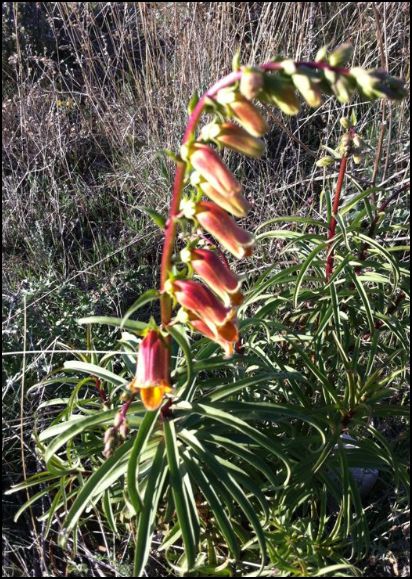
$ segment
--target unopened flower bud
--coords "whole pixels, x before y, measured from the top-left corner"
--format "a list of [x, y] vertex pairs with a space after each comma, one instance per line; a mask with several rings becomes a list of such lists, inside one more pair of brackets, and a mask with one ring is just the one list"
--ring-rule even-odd
[[285, 59], [287, 60], [282, 61], [281, 65], [284, 71], [287, 75], [293, 75], [297, 72], [297, 68], [296, 64], [293, 60], [289, 59]]
[[253, 136], [243, 128], [231, 122], [225, 122], [221, 124], [212, 123], [202, 128], [201, 137], [205, 140], [213, 140], [219, 144], [250, 157], [260, 157], [263, 153], [265, 147], [263, 141]]
[[267, 131], [267, 125], [265, 120], [256, 107], [247, 99], [243, 95], [235, 93], [226, 93], [224, 88], [217, 95], [217, 99], [219, 103], [226, 105], [228, 111], [243, 128], [251, 135], [257, 137], [263, 136]]
[[365, 143], [364, 142], [362, 138], [361, 138], [359, 134], [355, 134], [353, 137], [353, 144], [356, 149], [361, 149], [363, 148]]
[[207, 202], [200, 202], [197, 206], [196, 217], [200, 225], [213, 236], [230, 252], [239, 259], [251, 255], [254, 242], [253, 237], [246, 231], [240, 228], [232, 218], [222, 209], [213, 203]]
[[228, 265], [221, 260], [215, 252], [204, 249], [195, 249], [191, 251], [191, 264], [196, 274], [201, 277], [204, 282], [219, 296], [227, 307], [239, 305], [243, 302], [243, 297], [240, 291], [240, 282], [234, 273], [229, 269]]
[[220, 300], [207, 288], [202, 284], [197, 281], [191, 280], [175, 280], [173, 283], [173, 294], [178, 303], [184, 308], [193, 313], [201, 319], [213, 330], [217, 327], [225, 326], [226, 322], [234, 317], [231, 309], [226, 308]]
[[120, 436], [124, 439], [126, 439], [129, 431], [129, 429], [126, 421], [123, 421], [118, 430]]
[[335, 162], [335, 159], [333, 157], [329, 156], [324, 156], [326, 157], [323, 157], [317, 161], [316, 162], [316, 166], [323, 168], [325, 168], [331, 165]]
[[111, 427], [105, 431], [104, 438], [104, 448], [102, 453], [105, 458], [109, 458], [112, 454], [117, 441], [117, 433], [116, 428], [112, 427]]
[[329, 55], [329, 62], [331, 66], [338, 67], [342, 66], [348, 62], [351, 58], [353, 54], [353, 46], [348, 43], [345, 43], [340, 46]]
[[278, 106], [282, 112], [288, 115], [296, 115], [300, 110], [300, 103], [295, 90], [292, 80], [288, 77], [275, 73], [277, 74], [265, 74], [265, 81], [264, 90], [262, 94], [263, 99]]
[[355, 67], [350, 70], [351, 77], [355, 79], [358, 86], [365, 96], [371, 99], [379, 98], [385, 96], [391, 99], [401, 99], [406, 96], [407, 93], [401, 80], [390, 76], [385, 72], [375, 70], [371, 71], [365, 70], [359, 67]]
[[201, 181], [199, 185], [200, 190], [210, 199], [220, 207], [226, 211], [237, 217], [245, 217], [250, 207], [248, 202], [240, 193], [236, 193], [229, 195], [228, 194], [224, 195], [220, 194], [208, 181]]
[[241, 75], [239, 90], [242, 95], [249, 100], [253, 100], [258, 94], [261, 90], [263, 86], [264, 81], [263, 74], [261, 71], [251, 68], [246, 67], [242, 67], [242, 77]]
[[119, 428], [119, 427], [122, 423], [124, 421], [124, 417], [122, 416], [121, 412], [118, 412], [115, 416], [114, 422], [113, 424], [114, 428]]
[[351, 127], [351, 123], [348, 117], [341, 117], [340, 119], [340, 123], [342, 127], [346, 130], [347, 130]]
[[343, 156], [348, 156], [350, 153], [352, 149], [352, 136], [347, 133], [346, 133], [341, 137], [340, 142], [338, 149], [339, 153]]
[[[305, 100], [309, 106], [314, 107], [318, 107], [322, 102], [321, 92], [319, 87], [319, 83], [318, 79], [312, 78], [310, 70], [307, 73], [303, 72], [298, 72], [292, 75], [292, 79], [294, 84]], [[302, 70], [302, 67], [299, 69]]]
[[328, 52], [327, 51], [327, 46], [322, 46], [318, 51], [315, 58], [315, 62], [325, 62], [327, 59]]
[[343, 104], [345, 104], [349, 102], [352, 96], [354, 89], [353, 83], [350, 77], [345, 76], [341, 75], [338, 75], [335, 83], [332, 85], [332, 89], [338, 100]]

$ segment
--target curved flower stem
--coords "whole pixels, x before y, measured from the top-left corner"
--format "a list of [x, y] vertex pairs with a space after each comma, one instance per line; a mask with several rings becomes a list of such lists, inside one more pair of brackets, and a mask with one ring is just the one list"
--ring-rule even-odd
[[[172, 306], [171, 298], [164, 291], [164, 287], [169, 275], [171, 265], [171, 261], [176, 233], [176, 218], [179, 212], [180, 203], [184, 182], [186, 166], [185, 162], [179, 161], [176, 170], [171, 203], [168, 220], [166, 224], [164, 243], [161, 265], [161, 277], [160, 281], [161, 301], [161, 321], [164, 328], [168, 326], [171, 320]], [[242, 71], [234, 71], [220, 80], [214, 85], [201, 97], [190, 116], [183, 138], [182, 144], [186, 143], [192, 139], [208, 99], [213, 97], [222, 89], [232, 85], [241, 79]], [[297, 66], [304, 66], [315, 69], [323, 70], [325, 69], [332, 70], [340, 74], [349, 74], [349, 69], [331, 66], [325, 62], [296, 62]], [[259, 68], [264, 71], [274, 71], [282, 69], [282, 62], [270, 62], [261, 65]]]

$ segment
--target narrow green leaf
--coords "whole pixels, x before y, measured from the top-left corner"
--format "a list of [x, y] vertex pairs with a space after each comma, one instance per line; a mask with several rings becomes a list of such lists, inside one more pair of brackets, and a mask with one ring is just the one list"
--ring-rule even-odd
[[233, 556], [238, 559], [240, 555], [239, 544], [229, 519], [226, 514], [225, 510], [213, 485], [207, 477], [203, 469], [198, 466], [187, 451], [184, 451], [183, 456], [187, 469], [203, 494], [215, 517], [222, 534], [226, 541]]
[[112, 506], [112, 500], [110, 491], [106, 490], [103, 495], [103, 499], [102, 504], [105, 515], [109, 526], [113, 533], [117, 535], [118, 532]]
[[273, 440], [253, 427], [243, 420], [224, 411], [202, 404], [193, 405], [193, 412], [198, 412], [213, 419], [228, 425], [248, 436], [253, 440], [265, 448], [282, 462], [286, 469], [286, 476], [284, 481], [281, 486], [282, 487], [286, 486], [290, 478], [291, 474], [290, 466], [284, 455], [274, 448]]
[[158, 212], [151, 208], [144, 206], [140, 206], [138, 205], [134, 207], [149, 216], [153, 223], [157, 226], [162, 230], [166, 229], [165, 228], [166, 222], [166, 218]]
[[107, 316], [88, 316], [77, 320], [77, 323], [82, 324], [99, 324], [113, 326], [139, 332], [143, 330], [147, 327], [147, 323], [133, 320], [128, 320], [124, 323], [122, 318], [119, 318]]
[[266, 552], [266, 542], [262, 527], [258, 517], [252, 505], [245, 495], [243, 490], [233, 478], [229, 475], [227, 470], [221, 466], [212, 453], [206, 450], [193, 433], [186, 430], [180, 434], [207, 467], [216, 475], [226, 488], [233, 498], [240, 506], [255, 532], [260, 548], [262, 560], [260, 568], [261, 573], [265, 562]]
[[294, 292], [294, 296], [293, 300], [295, 310], [297, 307], [299, 294], [303, 279], [306, 272], [313, 263], [318, 253], [324, 249], [325, 249], [326, 245], [325, 243], [320, 243], [311, 251], [306, 259], [301, 266], [300, 271], [297, 278]]
[[128, 386], [129, 381], [98, 365], [77, 361], [66, 361], [64, 364], [64, 369], [83, 373], [100, 378], [116, 386]]
[[369, 331], [372, 337], [375, 332], [375, 328], [374, 317], [371, 305], [366, 291], [363, 285], [359, 280], [358, 276], [354, 273], [348, 269], [348, 274], [351, 280], [356, 287], [357, 290], [365, 309], [367, 319], [369, 326]]
[[293, 223], [306, 224], [319, 227], [326, 228], [328, 227], [327, 223], [323, 221], [307, 217], [295, 216], [286, 216], [282, 217], [277, 217], [269, 220], [258, 226], [255, 231], [256, 235], [258, 231], [269, 225], [273, 223], [285, 222], [286, 223]]
[[162, 440], [159, 445], [148, 475], [145, 493], [143, 503], [144, 507], [140, 513], [138, 521], [136, 536], [134, 562], [134, 577], [142, 577], [149, 557], [152, 537], [154, 530], [154, 523], [159, 503], [163, 492], [163, 488], [167, 473], [164, 442]]
[[195, 531], [190, 514], [188, 501], [184, 490], [180, 465], [178, 445], [173, 421], [164, 421], [164, 427], [165, 439], [167, 456], [170, 474], [170, 482], [177, 515], [182, 534], [187, 560], [188, 571], [192, 570], [195, 563], [197, 550], [195, 536]]
[[80, 490], [68, 513], [64, 523], [65, 530], [67, 535], [72, 532], [84, 510], [96, 494], [101, 493], [112, 485], [118, 478], [120, 474], [117, 469], [124, 456], [129, 452], [133, 444], [133, 440], [129, 440], [120, 447], [116, 449], [112, 456], [105, 461], [88, 479], [84, 485]]
[[144, 448], [146, 443], [153, 431], [159, 412], [147, 412], [144, 417], [138, 430], [129, 459], [127, 474], [127, 489], [130, 501], [137, 515], [143, 509], [143, 505], [138, 488], [138, 467], [140, 455]]
[[143, 293], [132, 305], [127, 311], [123, 318], [122, 317], [122, 322], [120, 327], [123, 328], [130, 317], [139, 309], [145, 305], [159, 298], [160, 294], [158, 290], [150, 289]]

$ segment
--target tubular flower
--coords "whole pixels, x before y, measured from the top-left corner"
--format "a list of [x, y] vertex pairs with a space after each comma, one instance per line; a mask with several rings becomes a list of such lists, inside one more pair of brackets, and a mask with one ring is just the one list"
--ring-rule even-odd
[[240, 282], [233, 272], [229, 268], [218, 256], [215, 252], [204, 249], [195, 249], [191, 251], [183, 250], [182, 254], [187, 251], [188, 255], [181, 255], [189, 259], [195, 273], [200, 276], [205, 283], [220, 297], [226, 306], [233, 306], [240, 305], [243, 300], [243, 296], [240, 290]]
[[228, 195], [240, 193], [242, 189], [240, 184], [225, 165], [215, 150], [205, 144], [199, 143], [195, 143], [190, 149], [188, 153], [188, 157], [194, 169], [215, 189], [222, 195]]
[[227, 322], [233, 318], [234, 314], [230, 308], [226, 308], [220, 300], [207, 288], [199, 282], [192, 280], [177, 280], [170, 281], [168, 285], [172, 294], [180, 305], [200, 319], [214, 332], [219, 328], [224, 327]]
[[254, 242], [253, 237], [246, 231], [240, 228], [232, 218], [222, 209], [215, 204], [210, 202], [202, 201], [197, 204], [196, 209], [196, 217], [200, 225], [213, 236], [230, 252], [239, 259], [251, 255]]
[[142, 341], [139, 348], [136, 375], [130, 387], [132, 391], [139, 391], [142, 402], [147, 410], [156, 410], [161, 404], [165, 393], [172, 392], [169, 375], [169, 353], [168, 348], [163, 338], [157, 330], [150, 329]]
[[245, 217], [250, 207], [250, 206], [246, 199], [239, 193], [229, 194], [223, 195], [216, 190], [209, 182], [204, 180], [197, 172], [193, 172], [191, 178], [192, 185], [197, 186], [204, 194], [221, 207], [232, 214], [237, 217]]
[[234, 92], [229, 89], [221, 89], [217, 95], [217, 100], [221, 105], [226, 105], [228, 110], [242, 127], [251, 135], [255, 137], [261, 137], [266, 133], [268, 129], [266, 121], [255, 106], [247, 99], [243, 96]]
[[206, 337], [220, 345], [225, 353], [225, 358], [230, 358], [234, 353], [236, 345], [239, 339], [239, 335], [237, 327], [234, 321], [230, 319], [223, 327], [217, 327], [215, 332], [211, 330], [207, 324], [200, 319], [193, 315], [190, 315], [190, 324], [194, 329]]
[[210, 140], [214, 141], [233, 150], [251, 157], [259, 157], [263, 154], [265, 147], [263, 141], [251, 135], [248, 131], [232, 122], [225, 122], [221, 124], [215, 123], [211, 123], [203, 127], [201, 132], [201, 136], [205, 141]]

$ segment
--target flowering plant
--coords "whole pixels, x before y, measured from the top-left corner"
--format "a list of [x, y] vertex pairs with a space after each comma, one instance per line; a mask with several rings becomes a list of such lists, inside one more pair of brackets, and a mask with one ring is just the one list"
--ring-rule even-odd
[[[357, 90], [369, 100], [384, 96], [395, 99], [404, 97], [403, 83], [383, 73], [344, 66], [351, 54], [347, 45], [331, 53], [321, 50], [313, 63], [276, 59], [257, 67], [240, 67], [235, 60], [234, 70], [191, 104], [189, 118], [179, 155], [172, 155], [176, 172], [169, 216], [165, 222], [155, 217], [164, 229], [160, 287], [141, 296], [122, 319], [96, 317], [80, 320], [84, 324], [105, 323], [120, 326], [122, 353], [85, 357], [65, 364], [64, 371], [82, 376], [69, 401], [70, 416], [64, 413], [37, 438], [54, 490], [58, 489], [50, 511], [50, 519], [67, 505], [61, 537], [62, 546], [88, 517], [87, 510], [102, 501], [104, 516], [115, 533], [124, 524], [135, 536], [134, 576], [141, 576], [147, 564], [155, 529], [162, 533], [161, 551], [176, 574], [246, 574], [250, 576], [270, 572], [267, 560], [286, 569], [291, 554], [283, 551], [299, 511], [311, 524], [314, 575], [330, 562], [334, 546], [351, 540], [358, 557], [368, 551], [368, 523], [349, 467], [366, 463], [394, 473], [400, 482], [405, 482], [405, 468], [396, 462], [369, 419], [372, 412], [380, 413], [391, 381], [404, 373], [405, 325], [391, 327], [390, 314], [405, 303], [404, 271], [374, 237], [361, 232], [361, 218], [355, 217], [353, 226], [343, 220], [372, 193], [364, 189], [342, 208], [340, 195], [349, 157], [358, 162], [362, 146], [353, 121], [344, 120], [347, 132], [333, 158], [319, 161], [323, 168], [339, 159], [340, 169], [334, 202], [327, 196], [327, 217], [323, 220], [299, 217], [285, 219], [321, 231], [263, 231], [256, 236], [239, 226], [234, 218], [246, 217], [249, 206], [241, 185], [219, 156], [223, 148], [255, 158], [263, 154], [267, 124], [258, 103], [273, 104], [290, 116], [300, 111], [299, 92], [309, 107], [320, 107], [325, 92], [346, 104]], [[292, 240], [282, 252], [297, 251], [302, 263], [291, 261], [285, 269], [265, 271], [244, 296], [234, 268], [227, 262], [223, 249], [238, 259], [249, 259], [257, 240], [288, 237]], [[381, 312], [374, 312], [368, 295], [378, 290], [365, 283], [380, 283], [390, 275], [394, 290], [404, 297]], [[88, 413], [79, 402], [80, 387], [103, 381], [108, 391], [100, 412]], [[161, 320], [144, 322], [131, 318], [139, 308], [160, 299]], [[367, 433], [348, 456], [340, 435], [352, 427], [356, 436]], [[400, 358], [400, 371], [394, 376], [385, 376], [380, 360]], [[101, 443], [101, 428], [105, 428], [103, 458], [90, 452]], [[391, 341], [381, 343], [377, 333], [383, 326], [391, 332]], [[198, 131], [202, 113], [210, 114], [213, 119]], [[336, 516], [327, 510], [328, 496], [337, 504]], [[72, 444], [75, 436], [82, 439], [75, 458]], [[308, 289], [302, 286], [308, 270], [313, 272]], [[334, 561], [339, 569], [351, 567], [339, 558]], [[118, 411], [118, 389], [122, 389], [123, 407]], [[202, 339], [190, 342], [190, 332], [202, 335]], [[372, 216], [373, 234], [381, 220]], [[368, 249], [374, 249], [374, 260], [368, 264]], [[351, 241], [359, 250], [356, 262]], [[253, 314], [241, 317], [253, 305]], [[258, 231], [280, 219], [262, 225]]]

